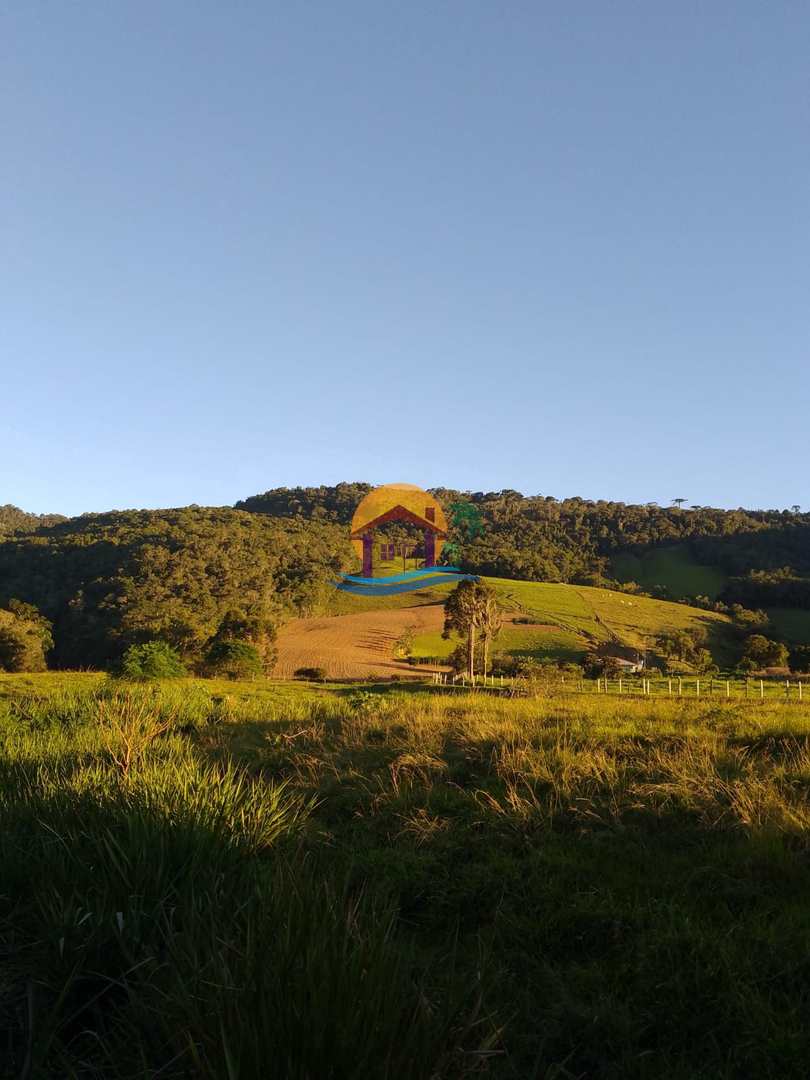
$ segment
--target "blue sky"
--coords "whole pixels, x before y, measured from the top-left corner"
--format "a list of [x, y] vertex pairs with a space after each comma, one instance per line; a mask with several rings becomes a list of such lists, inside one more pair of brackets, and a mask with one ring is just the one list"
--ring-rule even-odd
[[0, 499], [31, 510], [73, 513], [117, 507], [226, 504], [269, 487], [360, 479], [666, 503], [674, 497], [720, 506], [809, 506], [810, 312], [810, 7], [793, 3], [447, 3], [93, 2], [63, 4], [10, 0], [0, 9], [0, 378]]

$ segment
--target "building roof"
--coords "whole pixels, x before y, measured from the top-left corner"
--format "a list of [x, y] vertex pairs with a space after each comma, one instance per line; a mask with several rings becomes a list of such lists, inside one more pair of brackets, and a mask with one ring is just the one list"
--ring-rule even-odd
[[363, 535], [388, 522], [397, 521], [406, 522], [433, 533], [442, 538], [446, 538], [447, 532], [436, 523], [399, 504], [398, 504], [388, 510], [363, 524], [351, 533], [351, 539], [360, 539]]

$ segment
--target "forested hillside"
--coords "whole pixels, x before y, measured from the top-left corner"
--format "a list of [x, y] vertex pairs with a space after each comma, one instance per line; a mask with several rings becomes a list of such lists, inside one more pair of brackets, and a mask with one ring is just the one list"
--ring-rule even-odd
[[[27, 514], [13, 506], [0, 507], [0, 607], [8, 612], [14, 599], [34, 606], [53, 626], [52, 666], [93, 667], [109, 665], [130, 645], [158, 637], [175, 646], [188, 661], [197, 662], [225, 617], [244, 616], [275, 627], [292, 615], [308, 615], [324, 610], [336, 573], [352, 565], [347, 526], [359, 501], [371, 488], [367, 483], [344, 483], [331, 487], [276, 489], [241, 501], [236, 508], [110, 512], [71, 519]], [[698, 596], [705, 590], [731, 605], [772, 610], [791, 643], [810, 637], [788, 609], [810, 609], [810, 516], [793, 511], [754, 511], [629, 505], [621, 503], [522, 495], [515, 491], [467, 493], [441, 488], [434, 491], [452, 522], [451, 536], [459, 562], [469, 571], [499, 578], [595, 585], [638, 579], [652, 594], [680, 599]], [[470, 529], [471, 513], [456, 512], [473, 507], [483, 526], [477, 536]]]
[[11, 504], [0, 505], [0, 538], [12, 534], [30, 532], [42, 526], [47, 526], [67, 520], [64, 516], [55, 514], [39, 515], [28, 513]]
[[[726, 577], [740, 577], [754, 571], [773, 571], [785, 567], [800, 577], [810, 571], [810, 515], [796, 510], [725, 510], [707, 507], [640, 505], [572, 498], [561, 500], [539, 495], [527, 497], [516, 491], [466, 493], [440, 487], [432, 490], [452, 520], [452, 507], [469, 502], [480, 512], [483, 527], [478, 537], [470, 539], [462, 523], [453, 533], [466, 571], [515, 579], [570, 583], [595, 584], [616, 579], [615, 561], [618, 556], [680, 546], [682, 561], [719, 568]], [[275, 489], [237, 503], [240, 508], [269, 516], [317, 518], [348, 524], [358, 500], [370, 489], [367, 484], [341, 484], [334, 487]], [[788, 604], [802, 589], [786, 587], [783, 580], [772, 603]], [[729, 583], [729, 602], [741, 600], [743, 585]], [[763, 581], [745, 591], [765, 603]], [[687, 587], [682, 592], [686, 596], [698, 594]]]
[[234, 612], [277, 623], [290, 614], [309, 614], [331, 589], [330, 583], [352, 557], [344, 530], [328, 523], [276, 520], [231, 509], [187, 508], [161, 511], [131, 511], [85, 516], [0, 541], [0, 608], [17, 599], [33, 605], [53, 623], [54, 647], [50, 662], [64, 667], [105, 666], [131, 644], [157, 637], [170, 642], [189, 660], [197, 659], [227, 613]]

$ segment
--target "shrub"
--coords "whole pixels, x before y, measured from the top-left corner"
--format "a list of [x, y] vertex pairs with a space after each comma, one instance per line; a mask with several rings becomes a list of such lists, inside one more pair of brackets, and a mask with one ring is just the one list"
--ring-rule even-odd
[[620, 676], [624, 670], [618, 659], [612, 656], [591, 652], [584, 659], [584, 671], [588, 678], [608, 677], [612, 678]]
[[326, 677], [326, 672], [324, 668], [318, 667], [308, 667], [304, 666], [295, 670], [294, 675], [297, 678], [313, 681], [325, 681]]
[[166, 642], [159, 640], [155, 640], [141, 644], [130, 646], [124, 654], [114, 673], [124, 678], [141, 680], [182, 677], [187, 673], [180, 657], [176, 650]]
[[7, 610], [0, 610], [0, 671], [17, 672], [32, 672], [46, 670], [46, 654], [53, 644], [51, 633], [51, 623], [38, 613], [36, 607], [11, 599]]
[[771, 640], [760, 634], [753, 634], [746, 640], [739, 666], [740, 670], [747, 671], [760, 670], [771, 667], [785, 667], [788, 662], [788, 647], [782, 643]]
[[208, 673], [227, 677], [233, 679], [254, 677], [263, 673], [263, 664], [257, 648], [248, 642], [231, 640], [215, 640], [207, 652], [205, 666]]

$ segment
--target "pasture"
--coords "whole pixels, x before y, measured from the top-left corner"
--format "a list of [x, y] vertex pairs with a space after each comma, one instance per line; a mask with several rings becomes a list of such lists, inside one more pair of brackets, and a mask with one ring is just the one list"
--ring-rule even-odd
[[810, 846], [810, 709], [795, 702], [638, 698], [563, 693], [551, 686], [519, 701], [413, 686], [179, 682], [133, 687], [94, 675], [0, 676], [0, 803], [2, 807], [0, 915], [0, 1077], [188, 1077], [326, 1077], [683, 1078], [804, 1077], [810, 1045], [805, 1019], [810, 998]]
[[[731, 623], [725, 616], [684, 605], [594, 587], [520, 581], [484, 577], [484, 581], [494, 589], [507, 614], [505, 627], [494, 651], [519, 656], [532, 656], [542, 659], [579, 661], [591, 646], [611, 642], [640, 649], [651, 646], [658, 635], [680, 630], [706, 630], [713, 653], [722, 662], [731, 656]], [[444, 640], [436, 632], [414, 635], [413, 656], [448, 656], [455, 643]]]
[[[579, 662], [591, 646], [612, 642], [641, 650], [652, 645], [658, 635], [679, 630], [706, 630], [711, 650], [722, 667], [734, 656], [730, 619], [725, 616], [684, 605], [599, 588], [485, 577], [504, 607], [505, 624], [494, 651], [511, 656]], [[330, 678], [362, 678], [391, 675], [407, 676], [409, 668], [396, 653], [395, 645], [407, 636], [409, 656], [443, 661], [458, 642], [442, 639], [443, 605], [451, 588], [450, 584], [383, 598], [335, 592], [322, 616], [292, 620], [280, 629], [279, 658], [274, 674], [283, 678], [291, 677], [298, 667], [322, 666]]]

